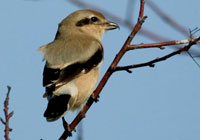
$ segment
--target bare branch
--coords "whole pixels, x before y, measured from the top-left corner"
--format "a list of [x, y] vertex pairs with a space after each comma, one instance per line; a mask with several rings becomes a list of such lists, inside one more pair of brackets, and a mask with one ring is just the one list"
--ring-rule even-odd
[[[188, 30], [176, 21], [169, 16], [161, 9], [154, 3], [152, 2], [154, 1], [148, 0], [147, 2], [147, 6], [148, 4], [152, 10], [154, 10], [157, 15], [162, 19], [168, 23], [172, 27], [181, 33], [188, 37], [188, 36], [192, 38], [192, 35], [199, 31], [198, 28], [196, 28], [193, 30], [189, 32], [188, 31]], [[193, 52], [191, 52], [187, 51], [186, 53], [190, 56], [197, 66], [200, 68], [200, 66], [191, 54], [191, 53], [195, 53]]]
[[4, 118], [0, 118], [1, 121], [5, 126], [6, 122], [2, 119]]
[[191, 53], [188, 52], [188, 54], [192, 59], [198, 67], [199, 69], [200, 67], [200, 65], [191, 54]]
[[177, 40], [165, 42], [159, 43], [145, 44], [130, 45], [128, 45], [127, 50], [127, 51], [135, 49], [151, 48], [157, 48], [164, 49], [163, 46], [178, 45], [182, 44], [186, 44], [194, 41], [198, 39], [199, 38], [191, 38], [193, 39], [181, 40]]
[[[199, 42], [200, 38], [200, 37], [195, 39], [194, 39], [186, 46], [182, 48], [180, 48], [180, 49], [169, 54], [159, 58], [157, 58], [153, 60], [143, 63], [131, 65], [125, 66], [118, 66], [113, 69], [114, 72], [119, 71], [127, 71], [128, 73], [133, 72], [130, 69], [138, 68], [147, 66], [152, 67], [156, 66], [155, 65], [155, 63], [166, 60], [167, 59], [171, 57], [181, 53], [183, 52], [187, 52], [190, 48], [191, 46], [196, 44], [198, 40]], [[148, 45], [147, 43], [146, 45]]]
[[11, 88], [10, 86], [7, 86], [8, 89], [6, 97], [4, 103], [4, 107], [5, 121], [1, 118], [1, 122], [5, 125], [5, 131], [4, 129], [5, 133], [5, 137], [4, 135], [5, 139], [6, 140], [10, 140], [9, 136], [9, 132], [13, 130], [9, 127], [9, 120], [12, 116], [14, 114], [13, 110], [11, 113], [8, 113], [9, 98], [9, 96]]

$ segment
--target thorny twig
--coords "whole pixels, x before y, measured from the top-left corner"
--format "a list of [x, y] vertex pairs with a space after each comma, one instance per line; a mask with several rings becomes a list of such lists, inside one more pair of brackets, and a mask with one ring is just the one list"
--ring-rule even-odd
[[9, 127], [9, 119], [13, 116], [14, 112], [13, 111], [9, 113], [8, 112], [9, 98], [9, 96], [11, 88], [10, 86], [7, 86], [8, 90], [4, 103], [4, 108], [5, 120], [2, 118], [0, 118], [1, 122], [5, 125], [5, 131], [4, 129], [5, 133], [5, 140], [10, 140], [9, 136], [9, 132], [13, 130]]

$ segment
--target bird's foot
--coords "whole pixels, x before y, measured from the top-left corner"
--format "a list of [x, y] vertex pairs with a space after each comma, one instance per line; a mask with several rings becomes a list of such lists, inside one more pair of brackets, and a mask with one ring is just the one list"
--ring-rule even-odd
[[99, 96], [98, 94], [96, 98], [93, 92], [92, 95], [90, 97], [96, 104], [98, 102], [100, 97]]
[[63, 116], [62, 118], [63, 126], [65, 130], [65, 134], [66, 132], [68, 136], [71, 137], [72, 135], [71, 129], [70, 129], [69, 125], [64, 118]]

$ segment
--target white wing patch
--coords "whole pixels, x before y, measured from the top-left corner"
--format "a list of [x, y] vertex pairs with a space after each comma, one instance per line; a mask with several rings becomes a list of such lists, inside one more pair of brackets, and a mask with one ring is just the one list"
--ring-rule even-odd
[[78, 94], [78, 90], [74, 82], [75, 81], [72, 81], [70, 82], [66, 84], [65, 84], [57, 89], [53, 92], [55, 96], [56, 95], [58, 96], [64, 94], [68, 94], [72, 96], [73, 97], [77, 95]]

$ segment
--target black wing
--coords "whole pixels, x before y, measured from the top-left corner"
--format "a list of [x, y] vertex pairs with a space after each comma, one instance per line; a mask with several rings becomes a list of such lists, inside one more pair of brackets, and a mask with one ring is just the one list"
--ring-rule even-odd
[[103, 59], [103, 48], [99, 48], [96, 52], [90, 59], [86, 61], [81, 63], [79, 62], [72, 64], [61, 70], [60, 69], [56, 69], [48, 68], [47, 64], [46, 66], [45, 64], [43, 75], [43, 87], [44, 85], [46, 87], [46, 91], [48, 95], [51, 95], [53, 93], [51, 92], [55, 90], [55, 84], [57, 83], [64, 82], [66, 83], [72, 80], [75, 76], [80, 74], [84, 69], [85, 73], [89, 72], [92, 68], [97, 66]]

